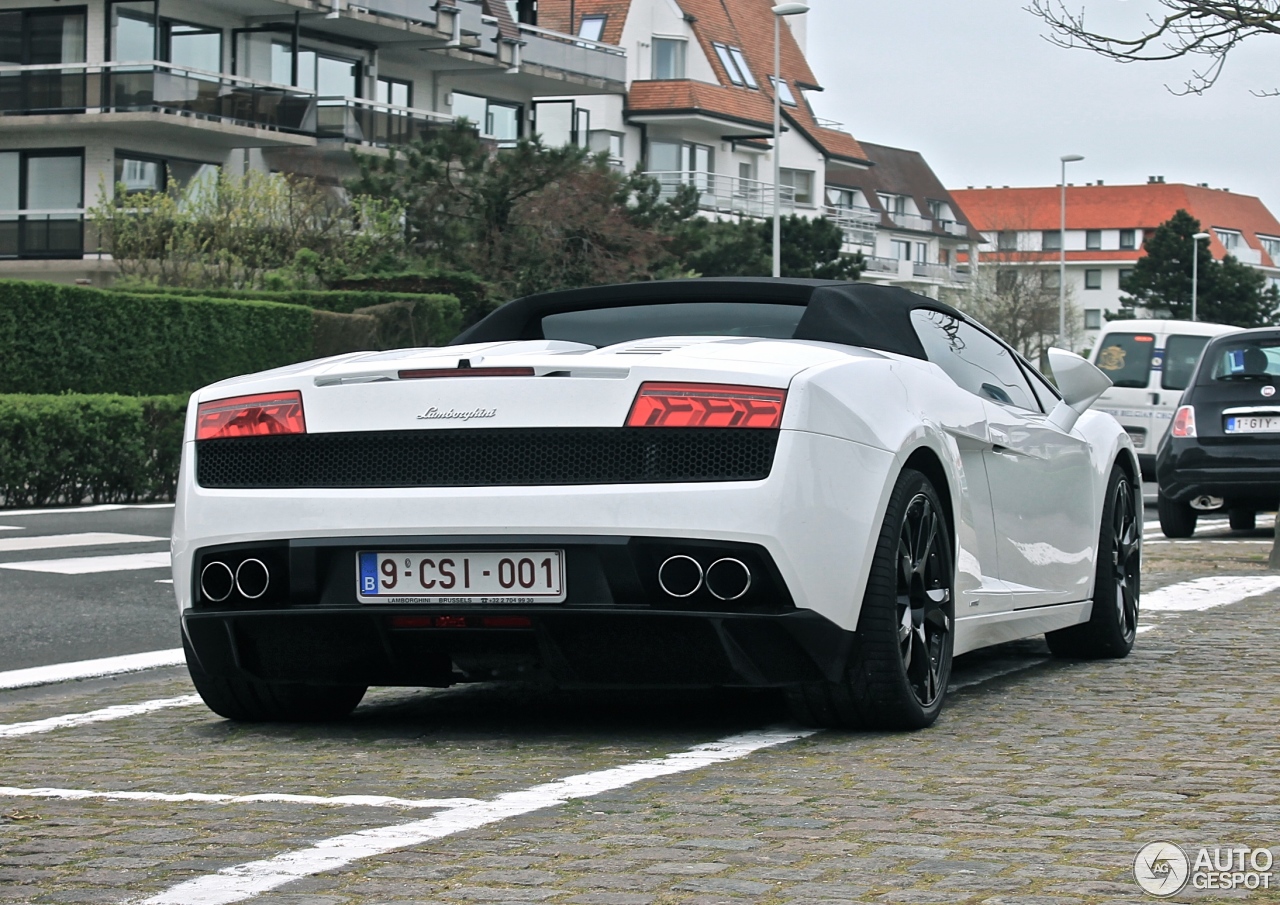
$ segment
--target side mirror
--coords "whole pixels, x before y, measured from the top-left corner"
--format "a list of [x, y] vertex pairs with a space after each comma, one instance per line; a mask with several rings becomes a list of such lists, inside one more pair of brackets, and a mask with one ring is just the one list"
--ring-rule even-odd
[[1080, 416], [1112, 385], [1112, 381], [1099, 369], [1079, 355], [1058, 348], [1052, 348], [1047, 351], [1050, 366], [1063, 399], [1050, 414], [1049, 421], [1064, 431], [1070, 431]]

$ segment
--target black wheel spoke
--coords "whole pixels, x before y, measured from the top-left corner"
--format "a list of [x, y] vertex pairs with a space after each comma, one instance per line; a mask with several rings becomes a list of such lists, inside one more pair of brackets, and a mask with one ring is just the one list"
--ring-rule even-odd
[[904, 671], [913, 694], [922, 706], [931, 706], [943, 692], [947, 662], [948, 639], [952, 628], [950, 551], [942, 549], [941, 514], [927, 495], [921, 493], [916, 495], [906, 507], [899, 538], [898, 613], [898, 637]]

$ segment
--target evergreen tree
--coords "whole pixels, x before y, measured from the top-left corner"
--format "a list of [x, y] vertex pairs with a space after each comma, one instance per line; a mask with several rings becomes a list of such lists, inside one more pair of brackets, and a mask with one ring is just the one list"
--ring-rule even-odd
[[1145, 255], [1137, 261], [1131, 275], [1122, 281], [1121, 290], [1129, 294], [1121, 300], [1127, 306], [1143, 307], [1157, 314], [1180, 319], [1191, 319], [1193, 254], [1198, 255], [1197, 316], [1199, 320], [1242, 327], [1265, 326], [1276, 322], [1280, 307], [1280, 295], [1274, 287], [1267, 287], [1265, 275], [1229, 255], [1221, 262], [1215, 261], [1206, 241], [1194, 241], [1193, 236], [1202, 230], [1199, 221], [1181, 208], [1172, 218], [1159, 226], [1143, 243]]

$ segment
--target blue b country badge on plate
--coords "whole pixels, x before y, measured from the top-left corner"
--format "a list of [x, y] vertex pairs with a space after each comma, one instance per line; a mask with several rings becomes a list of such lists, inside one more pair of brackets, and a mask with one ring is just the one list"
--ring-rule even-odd
[[377, 557], [377, 553], [360, 553], [360, 587], [362, 593], [372, 594], [377, 592], [378, 588]]

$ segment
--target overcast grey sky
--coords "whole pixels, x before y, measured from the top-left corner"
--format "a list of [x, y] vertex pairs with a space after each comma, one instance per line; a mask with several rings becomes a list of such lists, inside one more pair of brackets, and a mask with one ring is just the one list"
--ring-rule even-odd
[[[1118, 64], [1083, 50], [1060, 49], [1043, 40], [1044, 23], [1023, 10], [1024, 0], [807, 0], [812, 8], [808, 32], [809, 59], [826, 92], [809, 95], [818, 114], [841, 122], [859, 139], [921, 151], [947, 187], [1057, 184], [1060, 155], [1077, 152], [1087, 159], [1069, 166], [1068, 181], [1078, 184], [1102, 179], [1109, 184], [1141, 183], [1150, 175], [1164, 175], [1167, 182], [1200, 183], [1258, 196], [1274, 213], [1280, 212], [1280, 98], [1255, 98], [1249, 90], [1280, 88], [1280, 37], [1254, 37], [1234, 51], [1218, 84], [1202, 96], [1175, 97], [1164, 86], [1178, 86], [1201, 61]], [[1068, 0], [1073, 8], [1085, 7], [1090, 27], [1137, 25], [1143, 14], [1160, 8], [1154, 0]]]

